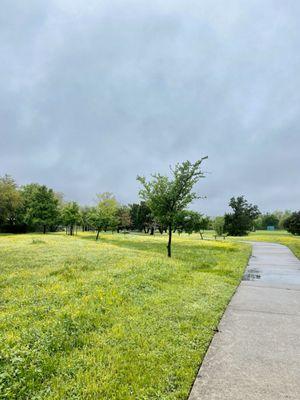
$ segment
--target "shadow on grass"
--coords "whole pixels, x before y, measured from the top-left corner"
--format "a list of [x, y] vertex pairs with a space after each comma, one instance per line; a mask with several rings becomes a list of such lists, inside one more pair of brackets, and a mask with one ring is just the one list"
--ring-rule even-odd
[[105, 235], [100, 234], [98, 242], [96, 242], [96, 234], [81, 236], [77, 237], [80, 239], [92, 240], [93, 241], [100, 244], [103, 243], [123, 248], [140, 251], [144, 251], [162, 254], [166, 251], [166, 243], [162, 242], [161, 243], [148, 241], [150, 242], [141, 241], [125, 240], [128, 238], [116, 233], [116, 239], [109, 238]]
[[[235, 252], [239, 249], [232, 247], [227, 247], [229, 248], [208, 244], [202, 245], [201, 242], [194, 244], [185, 242], [181, 243], [175, 241], [172, 245], [172, 259], [191, 263], [196, 263], [197, 265], [196, 269], [201, 268], [212, 268], [216, 266], [217, 262], [212, 252]], [[99, 244], [104, 243], [117, 247], [142, 252], [149, 252], [163, 257], [167, 257], [167, 240], [159, 242], [152, 240], [151, 236], [145, 237], [150, 240], [144, 241], [126, 240], [127, 236], [122, 236], [116, 233], [115, 240], [105, 235], [101, 236], [100, 235]], [[92, 235], [81, 236], [78, 238], [82, 239], [95, 241], [95, 234], [90, 234]]]

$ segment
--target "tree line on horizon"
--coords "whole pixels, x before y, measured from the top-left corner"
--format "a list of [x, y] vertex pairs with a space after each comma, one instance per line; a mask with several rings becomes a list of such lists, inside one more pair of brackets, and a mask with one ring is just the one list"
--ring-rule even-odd
[[66, 233], [73, 235], [79, 226], [83, 231], [92, 230], [96, 231], [96, 240], [98, 240], [100, 232], [110, 230], [119, 232], [140, 231], [153, 235], [156, 231], [168, 234], [167, 254], [171, 257], [171, 248], [172, 236], [173, 232], [199, 233], [203, 240], [203, 232], [208, 229], [215, 229], [216, 235], [243, 236], [256, 229], [265, 229], [270, 226], [287, 230], [294, 234], [300, 234], [300, 212], [278, 211], [272, 213], [262, 214], [256, 205], [252, 205], [242, 196], [230, 198], [229, 205], [233, 211], [219, 217], [211, 218], [200, 213], [187, 208], [192, 202], [199, 197], [193, 190], [194, 186], [204, 175], [201, 168], [201, 163], [208, 157], [204, 157], [194, 163], [186, 161], [171, 168], [171, 177], [162, 175], [158, 173], [152, 175], [150, 180], [140, 176], [136, 177], [142, 187], [139, 193], [141, 202], [127, 205], [120, 204], [112, 193], [105, 192], [97, 195], [97, 201], [95, 206], [80, 206], [76, 201], [65, 202], [62, 194], [58, 193], [44, 185], [33, 183], [25, 185], [19, 187], [12, 176], [6, 175], [0, 178], [0, 232], [21, 233], [39, 231], [45, 232], [66, 229]]
[[[33, 232], [54, 232], [65, 227], [68, 234], [73, 235], [79, 226], [83, 231], [96, 230], [98, 239], [99, 232], [111, 230], [119, 232], [126, 230], [131, 230], [143, 232], [152, 235], [156, 232], [163, 234], [167, 232], [167, 226], [156, 219], [145, 201], [126, 205], [120, 204], [112, 193], [106, 192], [96, 195], [97, 201], [95, 206], [81, 206], [75, 201], [65, 202], [62, 194], [46, 186], [35, 183], [24, 185], [19, 187], [13, 177], [6, 175], [0, 178], [0, 232], [20, 233]], [[200, 234], [211, 226], [210, 218], [192, 210], [183, 210], [178, 212], [174, 221], [173, 232], [186, 233], [200, 232]]]

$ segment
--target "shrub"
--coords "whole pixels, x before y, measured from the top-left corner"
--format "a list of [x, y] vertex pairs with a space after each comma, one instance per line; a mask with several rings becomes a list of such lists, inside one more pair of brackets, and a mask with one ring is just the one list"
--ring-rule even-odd
[[284, 224], [285, 229], [289, 232], [295, 235], [300, 235], [300, 211], [292, 213], [285, 221]]

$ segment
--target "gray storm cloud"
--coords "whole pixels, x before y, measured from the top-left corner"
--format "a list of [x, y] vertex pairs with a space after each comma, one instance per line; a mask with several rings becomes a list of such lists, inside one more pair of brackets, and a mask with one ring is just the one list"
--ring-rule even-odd
[[0, 174], [11, 173], [20, 184], [36, 181], [46, 184], [83, 204], [92, 202], [97, 192], [112, 191], [124, 203], [137, 200], [138, 186], [135, 179], [137, 174], [147, 175], [156, 171], [167, 172], [169, 165], [187, 159], [194, 160], [205, 155], [210, 157], [203, 168], [210, 173], [198, 186], [198, 192], [208, 198], [194, 204], [194, 208], [213, 215], [223, 213], [231, 196], [243, 194], [263, 210], [286, 209], [299, 209], [300, 130], [300, 3], [296, 1], [180, 1], [112, 0], [108, 1], [54, 0], [48, 2], [3, 0], [0, 14], [0, 44], [2, 61], [0, 65], [0, 122]]

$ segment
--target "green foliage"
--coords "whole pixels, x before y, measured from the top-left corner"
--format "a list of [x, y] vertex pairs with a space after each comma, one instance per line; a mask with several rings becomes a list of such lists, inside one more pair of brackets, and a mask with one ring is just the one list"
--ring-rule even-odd
[[11, 226], [16, 224], [18, 221], [18, 211], [21, 205], [22, 201], [21, 197], [14, 179], [10, 175], [6, 175], [0, 178], [0, 225], [7, 225]]
[[23, 208], [24, 212], [23, 217], [26, 224], [33, 226], [42, 226], [45, 234], [47, 229], [52, 226], [57, 225], [59, 218], [59, 199], [53, 190], [44, 185], [40, 185], [35, 183], [23, 186], [21, 192], [23, 203]]
[[130, 208], [127, 206], [119, 206], [117, 211], [117, 215], [118, 227], [117, 225], [118, 230], [123, 229], [128, 229], [131, 227], [131, 223]]
[[[221, 317], [241, 277], [250, 253], [250, 248], [244, 244], [202, 241], [196, 235], [174, 237], [175, 246], [172, 260], [163, 256], [165, 251], [164, 236], [122, 235], [103, 233], [100, 249], [94, 240], [94, 236], [88, 233], [80, 233], [75, 238], [56, 233], [45, 236], [37, 234], [17, 235], [0, 235], [0, 281], [1, 285], [0, 334], [0, 400], [178, 400], [187, 399], [191, 385]], [[31, 245], [33, 240], [43, 240], [44, 244]]]
[[168, 176], [164, 176], [158, 173], [152, 175], [152, 179], [148, 183], [145, 177], [138, 176], [137, 179], [143, 186], [139, 193], [141, 197], [148, 205], [156, 221], [160, 224], [168, 227], [169, 234], [168, 251], [168, 256], [171, 256], [171, 243], [172, 233], [177, 215], [181, 212], [194, 200], [199, 197], [196, 193], [192, 192], [194, 186], [204, 175], [201, 169], [202, 161], [208, 157], [205, 157], [195, 162], [194, 164], [189, 161], [186, 161], [181, 164], [176, 164], [175, 168], [171, 169], [172, 175], [172, 180]]
[[97, 233], [96, 239], [97, 241], [99, 237], [99, 233], [101, 230], [116, 229], [118, 222], [118, 218], [117, 216], [119, 205], [116, 199], [111, 193], [106, 192], [98, 195], [97, 194], [98, 202], [97, 206], [92, 208], [90, 211], [88, 219], [90, 225], [96, 229]]
[[225, 222], [224, 217], [220, 216], [218, 216], [214, 218], [213, 223], [213, 228], [216, 233], [216, 235], [221, 236], [224, 234], [224, 224]]
[[296, 212], [293, 212], [285, 221], [284, 226], [286, 230], [294, 235], [300, 235], [300, 211]]
[[276, 210], [278, 211], [273, 212], [273, 216], [274, 214], [279, 220], [278, 228], [282, 230], [283, 228], [284, 230], [284, 225], [287, 218], [291, 216], [292, 212], [289, 210], [282, 211]]
[[189, 234], [194, 233], [198, 233], [202, 234], [204, 230], [208, 229], [209, 221], [210, 221], [209, 217], [205, 217], [201, 214], [195, 211], [183, 210], [176, 215], [174, 225], [174, 231], [176, 230], [180, 233], [184, 232]]
[[142, 231], [146, 231], [152, 224], [153, 226], [154, 221], [152, 213], [150, 209], [144, 201], [141, 201], [140, 204], [136, 204], [136, 203], [129, 205], [130, 211], [130, 216], [132, 229]]
[[267, 213], [263, 215], [262, 216], [262, 229], [267, 229], [268, 226], [274, 226], [275, 229], [277, 229], [279, 225], [279, 219], [275, 214]]
[[89, 227], [89, 216], [91, 211], [91, 207], [87, 206], [84, 206], [80, 207], [80, 217], [82, 225], [82, 230], [84, 231], [88, 231]]
[[260, 212], [257, 206], [248, 203], [244, 196], [241, 196], [236, 198], [232, 197], [230, 201], [229, 206], [233, 209], [233, 213], [229, 214], [225, 214], [224, 225], [224, 232], [228, 233], [231, 236], [242, 236], [246, 234], [253, 229], [255, 219], [259, 216]]
[[176, 230], [180, 233], [185, 232], [189, 234], [193, 233], [195, 228], [195, 224], [197, 220], [201, 218], [200, 214], [196, 212], [187, 210], [183, 210], [183, 211], [178, 212], [174, 219], [174, 231], [177, 231]]
[[79, 205], [75, 202], [69, 202], [64, 205], [62, 209], [61, 215], [63, 224], [67, 227], [69, 228], [70, 235], [73, 235], [74, 227], [75, 226], [81, 222], [81, 215]]
[[261, 230], [263, 229], [262, 224], [262, 215], [259, 215], [253, 222], [253, 228], [254, 232], [256, 230]]

